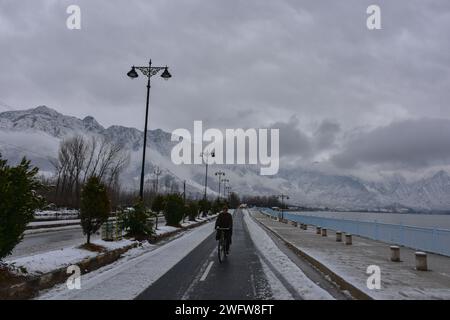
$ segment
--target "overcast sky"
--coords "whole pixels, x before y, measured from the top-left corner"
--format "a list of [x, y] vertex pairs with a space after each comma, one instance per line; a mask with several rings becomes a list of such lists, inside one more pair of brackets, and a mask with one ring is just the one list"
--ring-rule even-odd
[[[30, 108], [40, 105], [46, 105], [66, 114], [82, 117], [92, 115], [104, 126], [115, 124], [143, 128], [146, 82], [142, 77], [131, 81], [125, 76], [131, 65], [145, 65], [151, 56], [154, 66], [169, 66], [173, 78], [166, 82], [157, 76], [153, 78], [149, 126], [170, 131], [176, 128], [191, 128], [194, 120], [203, 120], [206, 127], [230, 128], [267, 127], [281, 128], [281, 155], [304, 164], [319, 161], [323, 166], [346, 170], [372, 167], [378, 170], [407, 170], [414, 171], [450, 165], [450, 2], [446, 0], [399, 0], [393, 1], [339, 0], [240, 0], [132, 0], [128, 1], [108, 0], [63, 1], [59, 0], [1, 0], [0, 8], [0, 101], [16, 108]], [[67, 30], [66, 25], [66, 7], [74, 3], [81, 7], [82, 30]], [[381, 6], [382, 30], [368, 30], [366, 26], [366, 9], [371, 3]]]

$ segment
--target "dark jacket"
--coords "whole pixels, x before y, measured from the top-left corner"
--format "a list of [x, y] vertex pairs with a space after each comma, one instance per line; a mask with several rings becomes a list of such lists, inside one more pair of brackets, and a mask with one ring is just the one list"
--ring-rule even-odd
[[226, 212], [222, 211], [218, 216], [216, 220], [215, 227], [215, 228], [219, 227], [220, 228], [228, 228], [230, 229], [230, 233], [232, 233], [233, 224], [233, 220], [231, 214], [228, 212]]

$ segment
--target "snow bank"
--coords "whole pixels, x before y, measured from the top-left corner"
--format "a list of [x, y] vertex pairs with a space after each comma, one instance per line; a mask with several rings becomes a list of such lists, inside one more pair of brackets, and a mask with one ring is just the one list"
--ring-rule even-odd
[[186, 256], [212, 233], [213, 229], [210, 222], [198, 227], [187, 232], [181, 237], [174, 240], [160, 247], [154, 246], [150, 252], [148, 249], [136, 248], [131, 250], [125, 254], [126, 257], [112, 264], [81, 276], [81, 290], [68, 290], [66, 285], [60, 285], [41, 295], [38, 299], [67, 299], [74, 300], [79, 299], [83, 300], [108, 299], [130, 300], [134, 298], [156, 281], [181, 260]]
[[27, 225], [27, 226], [34, 227], [40, 226], [55, 225], [60, 225], [80, 223], [80, 219], [72, 219], [70, 220], [66, 220], [48, 221], [42, 221], [32, 222]]
[[[330, 294], [310, 280], [301, 270], [298, 266], [291, 261], [276, 245], [266, 232], [249, 216], [248, 210], [243, 210], [244, 214], [244, 219], [250, 234], [252, 240], [259, 251], [267, 260], [284, 278], [297, 292], [303, 299], [314, 300], [327, 300], [334, 299]], [[267, 278], [270, 279], [274, 277], [267, 273], [268, 268], [264, 268]], [[279, 292], [283, 295], [286, 295], [279, 288], [275, 288], [274, 292]]]
[[159, 229], [155, 230], [156, 235], [160, 235], [172, 232], [177, 230], [181, 228], [178, 228], [170, 226], [158, 226], [158, 228]]
[[[78, 248], [74, 246], [61, 249], [19, 258], [12, 260], [7, 260], [6, 263], [14, 266], [19, 269], [25, 269], [27, 275], [39, 275], [47, 273], [60, 268], [66, 267], [70, 265], [78, 263], [87, 258], [91, 258], [97, 256], [99, 253]], [[110, 250], [121, 248], [131, 245], [134, 241], [127, 240], [123, 240], [115, 242], [107, 242], [100, 240], [96, 240], [91, 243], [102, 246]]]

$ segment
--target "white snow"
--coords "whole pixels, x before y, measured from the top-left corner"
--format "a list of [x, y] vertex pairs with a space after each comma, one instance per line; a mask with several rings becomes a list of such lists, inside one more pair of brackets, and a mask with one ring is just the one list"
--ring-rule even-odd
[[39, 226], [56, 225], [60, 225], [71, 224], [80, 223], [80, 220], [78, 219], [74, 219], [70, 220], [66, 220], [48, 221], [44, 221], [32, 222], [27, 225], [28, 226], [32, 226], [34, 227]]
[[178, 228], [170, 226], [158, 226], [158, 229], [154, 232], [158, 235], [162, 235], [163, 234], [172, 232], [181, 229], [179, 228]]
[[[248, 210], [244, 209], [244, 220], [248, 228], [252, 240], [259, 251], [298, 293], [303, 299], [314, 300], [320, 300], [324, 299], [329, 300], [334, 298], [331, 295], [313, 282], [302, 272], [300, 268], [296, 265], [282, 252], [280, 250], [273, 241], [266, 233], [249, 215]], [[279, 284], [272, 290], [275, 292], [280, 292]], [[265, 274], [269, 280], [274, 277], [267, 273]], [[273, 284], [273, 280], [268, 282]], [[264, 268], [266, 271], [268, 268]]]
[[[6, 261], [6, 263], [14, 266], [20, 269], [24, 268], [29, 275], [35, 275], [44, 274], [63, 267], [78, 263], [87, 258], [93, 257], [99, 254], [99, 253], [78, 248], [78, 246], [74, 246], [61, 249], [15, 259]], [[101, 240], [92, 241], [92, 243], [105, 247], [110, 250], [125, 247], [132, 244], [134, 241], [127, 240], [123, 240], [115, 242], [106, 242]]]
[[52, 232], [59, 231], [75, 229], [81, 229], [81, 226], [79, 225], [71, 225], [67, 226], [55, 227], [46, 228], [42, 228], [25, 230], [24, 233], [25, 235], [32, 234], [36, 234], [48, 232]]
[[186, 227], [191, 225], [194, 224], [198, 223], [198, 221], [184, 221], [186, 222], [182, 222], [181, 225], [182, 227]]
[[58, 217], [60, 219], [75, 219], [77, 218], [79, 213], [78, 210], [70, 209], [60, 209], [56, 210], [43, 210], [41, 211], [39, 210], [34, 213], [34, 217], [35, 219], [42, 220], [54, 218]]
[[68, 290], [65, 284], [58, 286], [51, 290], [41, 295], [38, 299], [68, 299], [72, 300], [79, 299], [114, 299], [127, 300], [135, 298], [139, 294], [157, 280], [188, 254], [203, 241], [213, 232], [212, 221], [187, 232], [184, 235], [162, 246], [148, 252], [148, 249], [137, 248], [130, 251], [127, 259], [122, 259], [111, 265], [99, 269], [93, 272], [83, 275], [81, 279], [81, 290]]
[[289, 292], [280, 281], [274, 274], [272, 271], [262, 259], [260, 259], [260, 261], [264, 271], [264, 273], [269, 284], [271, 289], [273, 298], [276, 300], [295, 300]]

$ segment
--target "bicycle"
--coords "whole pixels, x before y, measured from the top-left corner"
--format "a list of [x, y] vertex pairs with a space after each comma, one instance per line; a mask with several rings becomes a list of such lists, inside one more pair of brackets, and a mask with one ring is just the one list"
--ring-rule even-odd
[[222, 263], [226, 257], [227, 255], [226, 248], [226, 244], [225, 231], [231, 230], [228, 228], [218, 228], [216, 229], [219, 233], [220, 231], [220, 235], [218, 243], [218, 258], [220, 263]]

